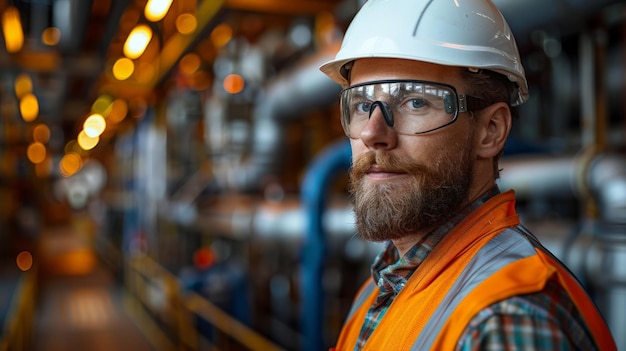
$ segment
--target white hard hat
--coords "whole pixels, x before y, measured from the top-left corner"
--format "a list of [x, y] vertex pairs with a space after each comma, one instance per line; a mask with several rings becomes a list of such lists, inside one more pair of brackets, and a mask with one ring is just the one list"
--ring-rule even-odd
[[510, 101], [515, 107], [528, 99], [528, 88], [516, 43], [508, 25], [501, 13], [490, 0], [368, 0], [355, 16], [346, 32], [341, 47], [334, 60], [326, 63], [319, 69], [340, 85], [347, 85], [349, 71], [345, 65], [357, 59], [370, 57], [410, 59], [444, 65], [491, 70], [504, 75], [518, 86]]

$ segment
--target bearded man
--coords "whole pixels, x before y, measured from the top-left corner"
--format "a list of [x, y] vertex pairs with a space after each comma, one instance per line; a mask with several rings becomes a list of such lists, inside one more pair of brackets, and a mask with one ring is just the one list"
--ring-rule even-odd
[[344, 87], [340, 95], [341, 123], [351, 143], [353, 162], [350, 178], [350, 191], [353, 197], [357, 233], [366, 240], [389, 243], [372, 265], [372, 276], [359, 291], [336, 344], [335, 350], [614, 350], [615, 344], [607, 326], [592, 301], [572, 274], [521, 225], [515, 209], [515, 197], [512, 191], [501, 193], [496, 184], [499, 173], [498, 163], [511, 128], [511, 120], [516, 106], [528, 99], [528, 88], [515, 40], [503, 16], [490, 0], [369, 0], [351, 22], [336, 58], [322, 66], [321, 70]]

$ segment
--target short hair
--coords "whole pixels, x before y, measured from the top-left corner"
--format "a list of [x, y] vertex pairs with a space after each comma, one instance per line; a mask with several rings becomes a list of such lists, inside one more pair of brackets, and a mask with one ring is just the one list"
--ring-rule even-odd
[[[468, 93], [486, 100], [492, 104], [499, 102], [505, 102], [510, 110], [512, 118], [518, 118], [517, 108], [511, 104], [511, 100], [516, 91], [516, 85], [503, 75], [494, 71], [482, 69], [475, 71], [468, 69], [464, 69], [461, 74], [462, 78], [467, 86]], [[493, 164], [493, 172], [496, 179], [500, 177], [499, 161], [505, 149], [503, 149], [494, 157]]]

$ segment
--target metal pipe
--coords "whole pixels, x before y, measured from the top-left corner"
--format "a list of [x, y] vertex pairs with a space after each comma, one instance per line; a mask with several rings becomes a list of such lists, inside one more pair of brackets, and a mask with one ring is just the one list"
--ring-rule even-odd
[[614, 224], [626, 225], [626, 156], [618, 154], [603, 154], [593, 159], [590, 163], [587, 181], [590, 189], [596, 200], [599, 210], [599, 218], [602, 222]]
[[267, 176], [278, 172], [281, 164], [285, 138], [284, 133], [283, 123], [291, 119], [304, 117], [305, 111], [329, 105], [335, 101], [340, 90], [339, 86], [318, 70], [320, 65], [332, 58], [331, 53], [325, 51], [310, 59], [307, 64], [302, 67], [297, 67], [295, 71], [275, 80], [257, 100], [253, 114], [253, 127], [250, 158], [233, 173], [232, 185], [239, 190], [249, 191], [258, 190], [262, 182]]
[[584, 249], [587, 254], [586, 267], [594, 298], [613, 335], [618, 349], [622, 350], [626, 349], [626, 335], [623, 330], [626, 325], [626, 281], [626, 225], [613, 225], [600, 222], [595, 224], [593, 233], [587, 233], [589, 244]]
[[626, 316], [623, 312], [626, 307], [626, 157], [622, 154], [600, 154], [587, 161], [582, 157], [509, 159], [501, 162], [504, 169], [500, 183], [501, 188], [506, 189], [513, 188], [520, 197], [535, 198], [561, 196], [569, 194], [576, 195], [581, 202], [590, 194], [597, 205], [597, 216], [583, 218], [569, 241], [564, 238], [547, 237], [547, 245], [583, 280], [586, 290], [591, 294], [612, 331], [619, 349], [626, 349], [626, 335], [621, 332], [626, 324]]
[[502, 190], [514, 189], [517, 196], [529, 198], [530, 197], [546, 197], [567, 194], [574, 194], [577, 183], [577, 161], [575, 157], [569, 156], [560, 157], [531, 155], [533, 156], [522, 156], [505, 158], [501, 161], [500, 166], [502, 168], [501, 177], [497, 182]]
[[[300, 242], [305, 238], [307, 229], [304, 224], [307, 223], [308, 209], [302, 206], [277, 210], [268, 206], [259, 206], [253, 214], [252, 223], [252, 232], [254, 236], [260, 239], [280, 238], [282, 240]], [[354, 219], [352, 205], [344, 205], [346, 206], [332, 208], [326, 207], [322, 216], [322, 225], [327, 236], [335, 238], [348, 238], [354, 235]], [[233, 223], [236, 221], [234, 213], [233, 215]], [[239, 233], [244, 233], [240, 229]]]

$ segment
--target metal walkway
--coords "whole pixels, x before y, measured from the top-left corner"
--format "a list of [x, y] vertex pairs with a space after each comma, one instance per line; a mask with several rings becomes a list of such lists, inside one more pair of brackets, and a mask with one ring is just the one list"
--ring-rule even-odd
[[91, 351], [110, 350], [153, 351], [150, 344], [123, 309], [123, 299], [121, 283], [116, 281], [113, 276], [102, 264], [96, 263], [91, 272], [81, 275], [48, 275], [41, 278], [39, 288], [39, 297], [34, 317], [33, 350], [40, 351], [89, 350]]
[[[6, 322], [0, 351], [7, 350], [59, 351], [72, 350], [115, 350], [150, 351], [154, 349], [128, 315], [123, 304], [123, 290], [121, 281], [99, 260], [94, 248], [93, 229], [88, 227], [88, 221], [76, 220], [70, 223], [42, 229], [36, 243], [27, 248], [35, 257], [36, 266], [20, 275], [21, 279], [13, 279], [13, 289], [6, 289], [12, 296], [6, 298], [9, 307], [6, 313]], [[12, 267], [11, 271], [18, 271], [17, 267]]]

